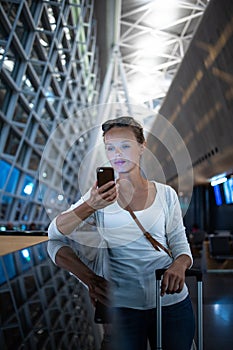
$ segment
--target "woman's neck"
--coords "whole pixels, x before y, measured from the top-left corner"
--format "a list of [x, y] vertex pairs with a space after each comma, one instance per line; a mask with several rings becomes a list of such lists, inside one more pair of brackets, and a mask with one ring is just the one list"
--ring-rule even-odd
[[146, 179], [142, 177], [140, 173], [133, 172], [131, 173], [121, 173], [118, 180], [119, 187], [119, 191], [118, 204], [123, 208], [127, 208], [127, 206], [130, 206], [132, 210], [140, 210], [145, 208], [149, 206], [153, 201], [155, 196], [154, 185]]
[[145, 189], [145, 186], [147, 189], [148, 184], [148, 180], [141, 176], [140, 169], [137, 169], [137, 171], [134, 171], [126, 173], [120, 173], [119, 176], [118, 181], [120, 185], [124, 186], [131, 185], [129, 186], [135, 188], [140, 189]]

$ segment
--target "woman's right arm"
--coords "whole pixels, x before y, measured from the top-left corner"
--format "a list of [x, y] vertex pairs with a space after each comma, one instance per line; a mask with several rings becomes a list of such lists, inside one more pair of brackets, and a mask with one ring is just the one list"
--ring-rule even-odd
[[103, 278], [95, 273], [92, 269], [88, 267], [88, 263], [84, 263], [76, 253], [75, 250], [79, 253], [79, 244], [77, 241], [76, 243], [72, 242], [74, 246], [72, 248], [70, 240], [60, 233], [56, 228], [54, 220], [50, 225], [48, 232], [49, 239], [48, 243], [47, 248], [48, 253], [52, 261], [58, 266], [70, 272], [74, 275], [87, 286], [92, 303], [95, 305], [96, 300], [100, 300], [103, 304], [108, 304], [108, 292], [107, 281]]
[[88, 286], [90, 298], [94, 304], [97, 300], [105, 304], [108, 304], [108, 282], [103, 277], [99, 276], [81, 261], [77, 255], [67, 242], [67, 238], [64, 236], [68, 235], [74, 231], [80, 223], [96, 211], [109, 205], [117, 200], [118, 192], [117, 185], [109, 189], [113, 184], [113, 182], [109, 182], [109, 183], [98, 188], [96, 182], [91, 189], [89, 199], [79, 202], [77, 206], [57, 216], [51, 223], [48, 230], [49, 241], [48, 246], [48, 251], [51, 258], [58, 266], [72, 273], [86, 285]]
[[56, 221], [56, 225], [58, 230], [64, 235], [68, 235], [83, 221], [97, 210], [105, 207], [113, 203], [117, 198], [118, 194], [118, 190], [117, 186], [111, 187], [115, 182], [111, 181], [104, 185], [99, 188], [97, 187], [97, 183], [95, 183], [90, 192], [90, 197], [85, 201], [81, 204], [72, 210], [65, 212], [57, 216]]
[[95, 305], [96, 299], [105, 304], [109, 304], [108, 293], [108, 282], [102, 277], [97, 275], [88, 267], [81, 261], [72, 248], [67, 246], [62, 246], [58, 251], [55, 258], [55, 261], [58, 266], [72, 273], [79, 279], [87, 286], [89, 290], [89, 294], [93, 304]]
[[88, 204], [87, 202], [84, 202], [72, 210], [62, 213], [56, 217], [56, 226], [59, 232], [63, 234], [64, 235], [68, 235], [76, 229], [79, 224], [95, 212], [95, 209]]

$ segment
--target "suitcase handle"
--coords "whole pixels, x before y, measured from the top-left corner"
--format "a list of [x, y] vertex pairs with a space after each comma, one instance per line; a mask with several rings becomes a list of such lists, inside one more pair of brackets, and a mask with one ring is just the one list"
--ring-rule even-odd
[[[203, 319], [202, 298], [202, 271], [201, 271], [197, 269], [188, 269], [185, 273], [186, 277], [192, 276], [196, 277], [197, 283], [198, 305], [197, 304], [198, 324], [197, 332], [198, 338], [198, 350], [203, 350]], [[156, 277], [156, 285], [157, 293], [156, 291], [157, 313], [157, 334], [156, 349], [162, 349], [162, 343], [161, 322], [161, 297], [159, 292], [158, 291], [160, 287], [161, 283], [161, 278], [167, 269], [159, 269], [155, 271]]]
[[[185, 273], [185, 276], [190, 277], [196, 277], [196, 280], [199, 282], [203, 281], [202, 280], [202, 271], [197, 269], [187, 269]], [[156, 281], [161, 280], [162, 275], [164, 274], [167, 269], [159, 269], [155, 271], [156, 277]]]

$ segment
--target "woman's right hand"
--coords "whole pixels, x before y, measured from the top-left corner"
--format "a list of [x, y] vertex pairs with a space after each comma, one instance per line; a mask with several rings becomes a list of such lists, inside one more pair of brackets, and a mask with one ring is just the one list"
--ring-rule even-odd
[[92, 188], [90, 193], [90, 197], [86, 202], [89, 206], [96, 210], [101, 209], [113, 203], [117, 200], [118, 196], [118, 184], [114, 184], [116, 183], [114, 181], [110, 181], [99, 188], [97, 186], [97, 182], [94, 184]]
[[96, 275], [93, 275], [88, 284], [89, 292], [90, 297], [93, 305], [96, 306], [96, 302], [99, 301], [103, 304], [108, 305], [110, 305], [109, 294], [109, 282], [104, 278], [100, 276]]
[[71, 247], [67, 246], [62, 246], [58, 251], [56, 255], [56, 259], [55, 261], [58, 266], [66, 270], [71, 272], [88, 287], [91, 300], [94, 306], [98, 300], [106, 305], [110, 304], [109, 299], [109, 282], [104, 278], [95, 274], [92, 270], [83, 263]]

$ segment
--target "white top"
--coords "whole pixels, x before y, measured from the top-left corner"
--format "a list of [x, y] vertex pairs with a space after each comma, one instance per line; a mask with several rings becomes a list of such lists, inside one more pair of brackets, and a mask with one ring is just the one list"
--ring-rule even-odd
[[[115, 201], [115, 203], [95, 213], [98, 230], [100, 234], [99, 238], [95, 242], [99, 245], [104, 241], [108, 248], [109, 268], [109, 275], [112, 283], [113, 305], [119, 307], [125, 307], [141, 309], [148, 309], [156, 307], [156, 289], [155, 270], [161, 268], [165, 268], [169, 267], [173, 260], [167, 253], [162, 250], [158, 252], [145, 237], [131, 216], [129, 212], [124, 210]], [[146, 230], [157, 240], [165, 246], [171, 248], [174, 259], [183, 254], [189, 255], [192, 258], [190, 249], [185, 232], [178, 198], [175, 191], [169, 186], [156, 183], [157, 193], [155, 199], [151, 206], [141, 211], [134, 212], [137, 217]], [[48, 245], [48, 251], [54, 262], [57, 251], [65, 244], [61, 241], [65, 238], [58, 230], [56, 226], [55, 219], [49, 226], [49, 236], [50, 240], [57, 239], [56, 244]], [[182, 301], [188, 293], [186, 284], [181, 292], [170, 295], [165, 295], [162, 299], [162, 305], [170, 305]], [[69, 209], [70, 210], [79, 205], [89, 196], [89, 192], [84, 197]], [[79, 233], [73, 233], [67, 237], [77, 240], [73, 237], [78, 237]]]

